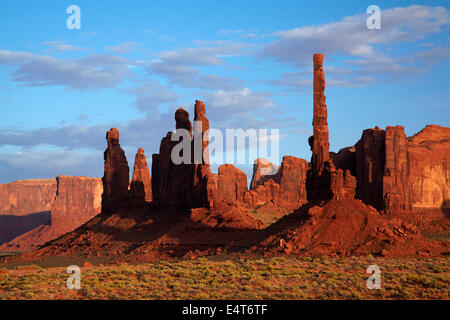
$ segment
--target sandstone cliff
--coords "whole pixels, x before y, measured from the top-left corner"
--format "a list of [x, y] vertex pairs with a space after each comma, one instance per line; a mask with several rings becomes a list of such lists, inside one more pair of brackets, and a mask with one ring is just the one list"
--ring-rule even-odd
[[393, 214], [410, 211], [410, 209], [420, 209], [443, 208], [449, 207], [450, 173], [450, 128], [433, 125], [429, 125], [414, 136], [407, 139], [402, 126], [388, 127], [384, 130], [378, 128], [365, 130], [361, 138], [355, 146], [356, 150], [357, 184], [357, 198], [358, 198], [380, 210], [384, 210], [388, 213]]
[[56, 190], [56, 183], [55, 179], [33, 179], [29, 180], [20, 180], [5, 184], [0, 184], [0, 213], [3, 215], [16, 215], [14, 216], [26, 215], [37, 212], [50, 211], [52, 203], [54, 199]]
[[53, 203], [51, 213], [51, 227], [61, 234], [71, 231], [83, 224], [101, 212], [101, 201], [103, 189], [102, 186], [102, 180], [98, 178], [63, 176], [57, 176], [57, 190], [55, 200]]
[[248, 190], [247, 183], [247, 178], [246, 174], [239, 169], [230, 164], [225, 164], [220, 166], [218, 170], [218, 193], [221, 199], [230, 202], [237, 202], [242, 203], [244, 198], [244, 193]]
[[[51, 199], [50, 208], [47, 215], [44, 220], [36, 220], [34, 224], [27, 224], [25, 219], [31, 219], [35, 214], [21, 215], [14, 225], [1, 223], [0, 227], [9, 227], [10, 231], [15, 231], [12, 237], [3, 241], [4, 243], [0, 248], [2, 251], [17, 250], [19, 251], [32, 249], [65, 233], [75, 229], [89, 220], [101, 211], [102, 186], [102, 182], [100, 178], [79, 177], [65, 176], [59, 176], [55, 179], [47, 179], [42, 181], [40, 185], [38, 180], [14, 182], [15, 186], [12, 190], [17, 193], [20, 189], [19, 184], [28, 186], [25, 190], [31, 186], [36, 194], [45, 190], [47, 198], [43, 197], [41, 205], [37, 200], [35, 195], [28, 194], [29, 198], [25, 197], [24, 203], [29, 205], [32, 198], [34, 202], [34, 210], [37, 208], [41, 209], [49, 207], [48, 199]], [[23, 197], [27, 194], [20, 194]], [[0, 233], [3, 235], [9, 233]], [[20, 202], [16, 203], [20, 206]], [[0, 215], [0, 219], [4, 217]]]
[[254, 187], [244, 193], [243, 202], [249, 206], [262, 208], [262, 210], [272, 210], [276, 212], [286, 213], [291, 212], [307, 202], [306, 181], [306, 176], [308, 168], [308, 164], [306, 160], [290, 156], [284, 156], [280, 167], [276, 175], [261, 176], [259, 172], [260, 165], [257, 163], [270, 163], [266, 160], [259, 159], [255, 161], [253, 176], [252, 181], [265, 181], [261, 184], [255, 183]]
[[42, 224], [49, 224], [51, 207], [56, 193], [56, 179], [36, 179], [34, 180], [21, 180], [5, 184], [0, 184], [0, 244], [10, 240]]
[[255, 190], [259, 185], [263, 185], [267, 181], [271, 179], [279, 184], [280, 178], [279, 166], [270, 162], [266, 159], [262, 158], [259, 158], [255, 160], [253, 167], [253, 174], [250, 186], [250, 189]]
[[450, 128], [433, 125], [429, 125], [415, 135], [409, 138], [408, 154], [409, 164], [409, 183], [410, 201], [413, 209], [428, 208], [450, 208]]

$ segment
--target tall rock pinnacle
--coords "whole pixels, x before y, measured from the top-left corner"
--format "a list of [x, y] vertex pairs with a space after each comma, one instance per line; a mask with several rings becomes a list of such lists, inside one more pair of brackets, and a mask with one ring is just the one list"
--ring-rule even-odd
[[206, 115], [206, 109], [205, 104], [201, 101], [195, 100], [194, 137], [192, 146], [193, 152], [192, 152], [194, 161], [193, 162], [193, 198], [192, 203], [194, 207], [209, 207], [213, 206], [214, 200], [217, 196], [217, 187], [212, 173], [210, 169], [209, 160], [208, 139], [209, 121]]
[[[182, 129], [190, 132], [190, 137], [181, 137], [179, 141], [172, 141], [173, 132], [169, 131], [166, 136], [161, 141], [159, 153], [152, 155], [152, 172], [151, 176], [152, 186], [153, 203], [160, 207], [185, 208], [190, 207], [191, 202], [192, 170], [192, 163], [185, 163], [175, 164], [172, 160], [172, 151], [177, 144], [185, 138], [190, 139], [187, 143], [189, 147], [191, 146], [192, 132], [192, 125], [189, 119], [189, 113], [182, 108], [178, 108], [175, 113], [176, 132]], [[181, 156], [184, 150], [181, 150], [180, 155]]]
[[314, 54], [313, 58], [314, 64], [313, 102], [314, 106], [313, 113], [313, 122], [312, 161], [311, 163], [312, 167], [313, 175], [320, 176], [322, 171], [323, 171], [325, 162], [329, 160], [329, 133], [327, 119], [327, 113], [326, 98], [324, 94], [325, 86], [325, 78], [323, 68], [323, 54]]
[[135, 159], [133, 172], [132, 179], [130, 186], [130, 205], [136, 207], [144, 204], [148, 202], [152, 201], [152, 193], [151, 178], [143, 148], [139, 148], [136, 154]]
[[107, 132], [106, 137], [108, 146], [104, 153], [104, 175], [102, 179], [103, 183], [102, 208], [102, 212], [111, 213], [120, 208], [125, 207], [128, 193], [129, 177], [129, 169], [126, 157], [124, 152], [120, 146], [119, 141], [119, 132], [117, 128], [113, 128]]
[[[198, 152], [194, 152], [194, 164], [207, 164], [209, 167], [209, 154], [208, 150], [204, 150], [208, 148], [208, 139], [209, 121], [205, 115], [206, 111], [205, 105], [202, 101], [196, 100], [195, 103], [195, 114], [194, 123], [195, 135], [194, 139], [198, 139], [202, 141], [198, 143], [199, 147], [201, 144], [201, 150], [195, 150], [196, 146], [194, 143], [194, 150]], [[201, 127], [198, 126], [201, 125]]]
[[312, 153], [311, 164], [310, 170], [308, 170], [307, 179], [308, 200], [328, 200], [332, 198], [331, 181], [331, 172], [333, 165], [329, 153], [329, 134], [327, 120], [327, 113], [326, 98], [324, 94], [325, 86], [325, 78], [323, 70], [323, 54], [314, 54], [313, 59], [314, 64], [313, 99], [313, 134], [308, 141], [310, 145]]
[[[178, 141], [172, 141], [172, 132], [168, 132], [166, 136], [161, 142], [159, 154], [153, 154], [152, 169], [152, 181], [153, 203], [160, 207], [167, 207], [187, 209], [201, 207], [209, 207], [213, 205], [217, 192], [217, 187], [208, 162], [208, 140], [207, 131], [209, 128], [209, 122], [205, 114], [205, 107], [204, 103], [200, 101], [196, 101], [195, 106], [195, 120], [194, 131], [192, 135], [193, 128], [189, 118], [189, 113], [180, 107], [175, 113], [176, 129], [185, 129], [189, 131], [191, 136], [188, 145], [191, 150], [191, 163], [186, 163], [176, 164], [172, 161], [171, 154]], [[194, 149], [197, 145], [199, 150]]]

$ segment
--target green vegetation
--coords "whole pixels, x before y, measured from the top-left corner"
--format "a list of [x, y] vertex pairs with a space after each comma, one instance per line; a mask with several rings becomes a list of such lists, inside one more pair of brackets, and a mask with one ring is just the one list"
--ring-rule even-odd
[[[450, 287], [449, 258], [403, 259], [388, 259], [371, 257], [337, 258], [307, 258], [280, 257], [266, 258], [256, 257], [251, 259], [227, 255], [189, 260], [164, 261], [135, 265], [127, 264], [82, 268], [81, 290], [69, 290], [66, 286], [68, 275], [63, 268], [43, 268], [36, 265], [17, 267], [10, 269], [0, 269], [0, 299], [449, 299]], [[377, 264], [382, 270], [381, 278], [381, 290], [370, 290], [366, 288], [367, 266]]]

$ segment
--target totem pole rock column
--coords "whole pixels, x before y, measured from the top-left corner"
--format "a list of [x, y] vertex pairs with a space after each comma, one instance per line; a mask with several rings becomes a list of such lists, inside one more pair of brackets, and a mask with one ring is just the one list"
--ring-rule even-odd
[[329, 161], [330, 157], [329, 152], [329, 133], [327, 119], [327, 113], [326, 98], [324, 94], [325, 86], [325, 78], [323, 70], [323, 54], [314, 54], [313, 59], [314, 64], [313, 99], [313, 136], [309, 137], [309, 142], [312, 152], [311, 167], [308, 173], [308, 180], [307, 184], [309, 200], [329, 200], [332, 196], [330, 186], [330, 165]]

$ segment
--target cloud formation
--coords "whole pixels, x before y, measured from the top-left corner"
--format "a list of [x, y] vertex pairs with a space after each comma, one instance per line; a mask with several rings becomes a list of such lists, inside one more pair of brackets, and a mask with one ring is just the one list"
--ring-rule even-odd
[[301, 67], [311, 64], [311, 52], [319, 52], [329, 56], [336, 54], [342, 54], [357, 57], [376, 57], [379, 53], [377, 45], [390, 45], [402, 42], [411, 42], [421, 39], [430, 34], [442, 32], [442, 30], [450, 25], [450, 13], [446, 8], [414, 5], [406, 8], [400, 7], [381, 11], [381, 30], [369, 30], [366, 26], [366, 15], [362, 14], [346, 17], [337, 22], [303, 27], [276, 32], [272, 34], [277, 40], [271, 42], [262, 49], [258, 55], [264, 58], [272, 58], [279, 62], [292, 64]]
[[44, 178], [52, 178], [58, 175], [71, 175], [84, 176], [101, 177], [103, 173], [103, 159], [94, 153], [85, 153], [70, 151], [62, 151], [41, 150], [37, 151], [0, 153], [0, 167], [4, 170], [0, 178], [0, 182], [7, 183], [19, 179]]
[[186, 88], [209, 89], [225, 89], [223, 90], [236, 89], [242, 87], [242, 81], [234, 77], [229, 77], [212, 74], [202, 74], [198, 68], [208, 66], [226, 66], [225, 58], [229, 57], [249, 54], [247, 50], [252, 46], [247, 44], [228, 41], [207, 42], [203, 41], [197, 41], [199, 47], [191, 48], [184, 48], [176, 50], [159, 52], [156, 59], [148, 63], [148, 69], [150, 73], [155, 75], [164, 76], [170, 84], [176, 85]]
[[[381, 30], [370, 30], [366, 28], [366, 15], [360, 14], [344, 18], [339, 21], [320, 25], [309, 26], [276, 32], [270, 35], [278, 38], [265, 46], [257, 55], [261, 58], [267, 58], [274, 59], [281, 63], [293, 65], [301, 70], [282, 74], [280, 78], [267, 82], [272, 85], [285, 87], [289, 91], [301, 92], [312, 87], [312, 68], [304, 69], [306, 65], [311, 66], [311, 52], [322, 52], [330, 62], [324, 67], [327, 77], [327, 85], [339, 87], [359, 87], [382, 81], [389, 82], [406, 79], [410, 76], [427, 72], [432, 64], [445, 59], [449, 56], [448, 46], [435, 47], [425, 51], [413, 52], [406, 55], [402, 53], [395, 53], [395, 46], [401, 43], [413, 44], [429, 35], [442, 32], [450, 26], [450, 11], [442, 7], [414, 6], [404, 8], [400, 7], [381, 11]], [[344, 56], [339, 67], [334, 67], [333, 63], [337, 55]], [[424, 47], [419, 43], [414, 46], [418, 48]], [[427, 42], [426, 47], [435, 46]]]
[[135, 107], [142, 111], [146, 112], [155, 111], [158, 106], [163, 105], [169, 103], [174, 103], [180, 99], [180, 95], [176, 93], [172, 90], [167, 87], [163, 86], [157, 81], [154, 79], [148, 79], [140, 82], [137, 86], [133, 87], [129, 87], [121, 89], [121, 91], [126, 93], [135, 95], [136, 99], [134, 102]]
[[132, 51], [136, 48], [137, 44], [137, 43], [129, 41], [130, 42], [126, 42], [119, 44], [115, 46], [108, 46], [107, 49], [108, 50], [113, 52], [117, 54], [126, 54]]
[[115, 87], [131, 74], [128, 66], [136, 63], [126, 58], [103, 54], [93, 54], [81, 59], [60, 59], [45, 55], [39, 55], [28, 52], [16, 52], [4, 50], [0, 50], [0, 65], [12, 67], [13, 71], [11, 72], [13, 81], [22, 83], [27, 86], [55, 86], [59, 85], [78, 90], [95, 89], [103, 89]]
[[89, 49], [82, 47], [77, 47], [67, 43], [64, 41], [44, 41], [43, 44], [47, 45], [53, 49], [60, 51], [84, 51]]

